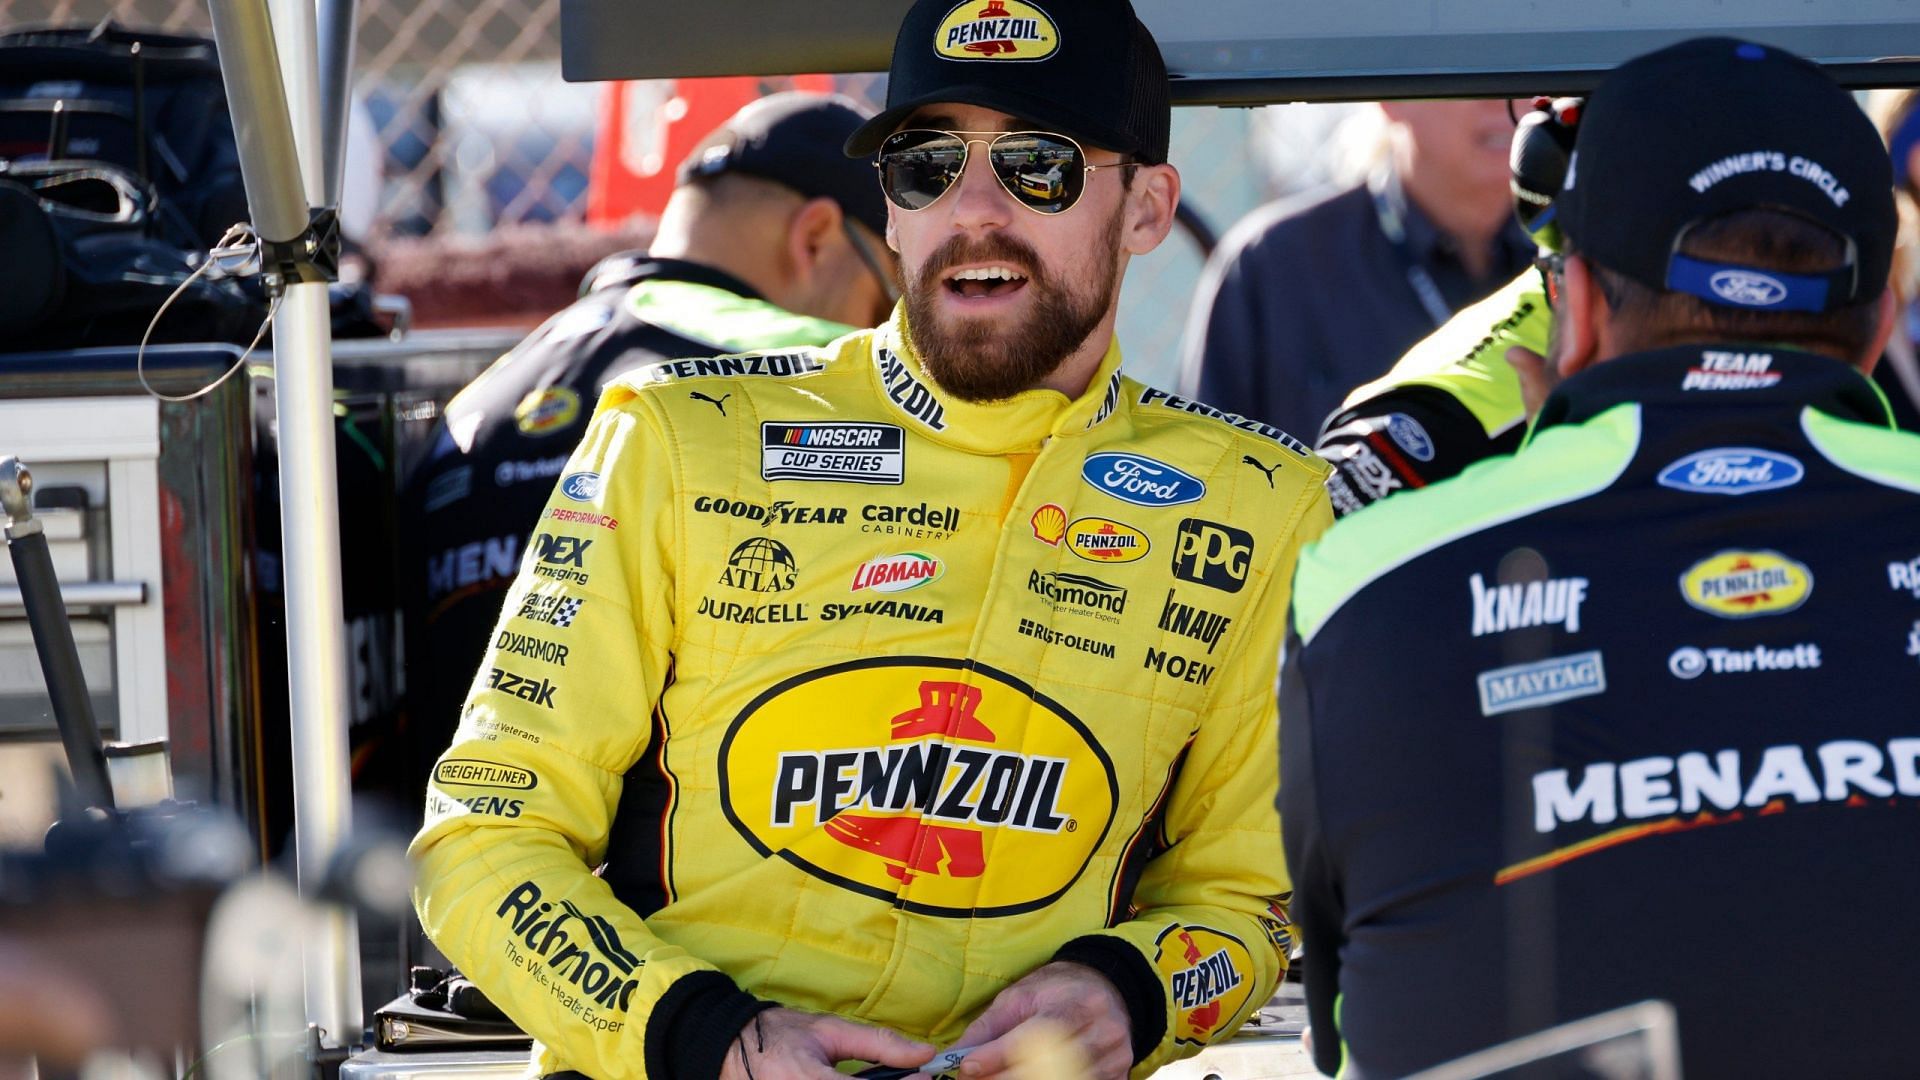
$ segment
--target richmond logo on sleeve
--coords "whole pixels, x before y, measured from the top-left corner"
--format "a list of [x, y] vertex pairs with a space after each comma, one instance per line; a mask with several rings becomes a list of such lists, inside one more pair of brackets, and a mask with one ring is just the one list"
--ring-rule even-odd
[[509, 925], [512, 935], [506, 946], [509, 961], [548, 991], [575, 1018], [601, 1030], [618, 1031], [625, 1021], [611, 1018], [626, 1013], [645, 961], [625, 946], [613, 924], [601, 916], [585, 912], [570, 900], [547, 901], [539, 885], [527, 880], [509, 891], [496, 910], [496, 917]]
[[925, 915], [971, 918], [1011, 915], [1042, 908], [1058, 900], [1078, 879], [1106, 836], [1117, 806], [1117, 783], [1110, 758], [1085, 725], [1065, 708], [1021, 681], [977, 663], [934, 657], [884, 657], [834, 665], [784, 681], [750, 703], [731, 724], [720, 750], [721, 801], [727, 818], [742, 838], [762, 855], [776, 855], [815, 878]]
[[764, 480], [835, 481], [852, 483], [897, 485], [904, 483], [904, 432], [898, 425], [835, 421], [831, 422], [762, 422], [763, 450], [761, 475]]

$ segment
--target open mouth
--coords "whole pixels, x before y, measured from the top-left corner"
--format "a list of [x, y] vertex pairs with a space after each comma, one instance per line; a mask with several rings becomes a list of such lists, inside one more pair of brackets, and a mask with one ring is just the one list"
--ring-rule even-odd
[[1024, 288], [1029, 278], [1006, 264], [964, 268], [948, 273], [943, 280], [947, 289], [957, 296], [970, 299], [1007, 296]]

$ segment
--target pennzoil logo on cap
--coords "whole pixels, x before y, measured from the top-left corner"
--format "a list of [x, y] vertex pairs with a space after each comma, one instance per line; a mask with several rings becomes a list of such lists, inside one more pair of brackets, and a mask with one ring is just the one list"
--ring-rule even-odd
[[1018, 0], [965, 0], [950, 11], [937, 28], [934, 43], [935, 52], [944, 58], [963, 61], [997, 60], [1038, 61], [1052, 56], [1059, 49], [1059, 34], [1052, 19], [1038, 6]]

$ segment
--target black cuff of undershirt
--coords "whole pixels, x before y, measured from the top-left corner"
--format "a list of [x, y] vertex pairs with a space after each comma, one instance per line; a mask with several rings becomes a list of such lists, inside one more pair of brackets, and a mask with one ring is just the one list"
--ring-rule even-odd
[[644, 1048], [647, 1075], [668, 1080], [711, 1080], [719, 1076], [726, 1055], [745, 1026], [761, 1011], [775, 1007], [777, 1003], [761, 1000], [739, 989], [726, 975], [716, 971], [695, 971], [676, 980], [656, 1002], [647, 1021]]
[[1141, 952], [1125, 939], [1109, 935], [1087, 935], [1069, 941], [1053, 954], [1053, 960], [1073, 962], [1092, 968], [1107, 978], [1119, 992], [1130, 1018], [1133, 1063], [1138, 1064], [1158, 1047], [1166, 1032], [1166, 998], [1157, 974]]

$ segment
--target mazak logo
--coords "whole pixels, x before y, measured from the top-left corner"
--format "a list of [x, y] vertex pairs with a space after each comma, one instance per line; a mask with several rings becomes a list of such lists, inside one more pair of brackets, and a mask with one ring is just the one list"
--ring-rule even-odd
[[719, 579], [719, 583], [734, 588], [757, 593], [773, 593], [789, 591], [794, 587], [797, 569], [793, 555], [785, 545], [769, 537], [759, 536], [742, 542], [734, 548]]
[[532, 391], [519, 402], [514, 411], [516, 427], [523, 434], [531, 436], [547, 436], [569, 428], [578, 418], [580, 410], [580, 397], [575, 391], [562, 387], [550, 387], [545, 389]]
[[1477, 680], [1482, 715], [1489, 716], [1550, 705], [1582, 697], [1603, 694], [1607, 688], [1602, 656], [1597, 650], [1479, 673]]
[[1046, 599], [1053, 610], [1085, 615], [1107, 622], [1118, 622], [1125, 611], [1128, 595], [1127, 590], [1089, 575], [1032, 570], [1029, 574], [1027, 586], [1029, 592]]
[[877, 350], [876, 359], [884, 389], [889, 398], [905, 413], [933, 431], [945, 431], [944, 407], [939, 400], [892, 350], [882, 347]]
[[1783, 377], [1781, 373], [1770, 369], [1774, 358], [1769, 354], [1754, 354], [1726, 351], [1704, 350], [1699, 363], [1690, 369], [1683, 378], [1682, 391], [1718, 391], [1764, 389], [1778, 384]]
[[1469, 580], [1473, 609], [1472, 636], [1478, 637], [1526, 627], [1558, 626], [1570, 633], [1579, 633], [1581, 612], [1590, 582], [1584, 577], [1553, 579], [1487, 585], [1480, 574], [1474, 573]]
[[857, 569], [849, 590], [855, 592], [870, 589], [879, 593], [898, 593], [921, 587], [938, 579], [944, 574], [944, 566], [938, 558], [924, 553], [910, 552], [868, 560]]
[[[1080, 720], [1032, 686], [976, 662], [932, 657], [889, 657], [849, 661], [786, 680], [757, 697], [734, 720], [721, 744], [719, 760], [721, 806], [734, 829], [761, 855], [778, 855], [816, 878], [919, 914], [965, 918], [1006, 916], [1047, 907], [1072, 888], [1107, 835], [1117, 804], [1117, 783], [1110, 757]], [[986, 874], [990, 861], [1022, 868], [1020, 873]]]
[[565, 476], [560, 485], [560, 492], [569, 499], [580, 502], [592, 502], [598, 499], [602, 490], [602, 479], [600, 474], [593, 472], [577, 472]]
[[[592, 1017], [582, 1000], [566, 990], [569, 985], [601, 1009], [624, 1014], [639, 980], [636, 976], [644, 961], [625, 946], [614, 926], [603, 917], [587, 913], [567, 899], [557, 905], [544, 899], [540, 886], [527, 880], [510, 891], [496, 910], [496, 916], [510, 925], [515, 939], [509, 945], [510, 961], [532, 972], [543, 961], [553, 980], [534, 976], [580, 1020], [608, 1030], [618, 1030], [622, 1022]], [[518, 944], [527, 947], [533, 956], [514, 959]]]
[[1020, 0], [966, 0], [949, 12], [936, 29], [934, 43], [935, 54], [950, 60], [969, 61], [1036, 61], [1051, 57], [1059, 48], [1059, 34], [1051, 18], [1037, 6]]
[[1088, 484], [1116, 498], [1135, 505], [1156, 507], [1178, 505], [1197, 501], [1205, 495], [1206, 485], [1196, 477], [1163, 462], [1135, 454], [1110, 452], [1090, 455], [1083, 464], [1083, 477]]
[[1158, 624], [1158, 629], [1205, 643], [1209, 656], [1213, 653], [1217, 644], [1231, 625], [1233, 619], [1177, 600], [1175, 590], [1169, 588]]
[[1101, 517], [1084, 517], [1075, 520], [1067, 527], [1065, 541], [1070, 551], [1080, 558], [1097, 563], [1129, 563], [1144, 558], [1151, 546], [1146, 534], [1128, 524]]
[[1680, 590], [1687, 603], [1697, 609], [1722, 618], [1740, 619], [1791, 612], [1801, 606], [1811, 593], [1814, 577], [1806, 565], [1773, 551], [1726, 550], [1694, 564], [1679, 579]]
[[1707, 284], [1713, 293], [1729, 303], [1740, 306], [1762, 308], [1773, 307], [1788, 298], [1788, 290], [1784, 283], [1769, 275], [1745, 269], [1723, 269], [1711, 275]]
[[587, 584], [591, 578], [583, 569], [586, 552], [594, 541], [570, 536], [558, 536], [546, 533], [537, 533], [534, 538], [534, 551], [537, 561], [533, 568], [535, 573], [552, 579]]
[[1898, 562], [1887, 563], [1889, 586], [1896, 591], [1906, 590], [1916, 599], [1920, 599], [1920, 556], [1904, 563]]
[[1700, 494], [1742, 495], [1780, 489], [1800, 483], [1806, 472], [1800, 461], [1788, 455], [1756, 448], [1723, 447], [1698, 452], [1674, 461], [1658, 474], [1657, 481], [1662, 486], [1681, 491]]
[[549, 679], [531, 679], [496, 667], [489, 670], [489, 688], [550, 709], [555, 708], [554, 696], [557, 688]]
[[1241, 939], [1206, 927], [1173, 925], [1157, 938], [1154, 965], [1164, 981], [1168, 999], [1177, 1013], [1174, 1034], [1177, 1042], [1190, 1045], [1206, 1044], [1247, 1007], [1252, 990], [1251, 955]]
[[851, 483], [896, 485], [904, 482], [904, 431], [898, 425], [837, 421], [808, 423], [762, 422], [763, 449], [761, 475], [764, 480], [834, 481]]
[[1240, 591], [1248, 577], [1254, 544], [1251, 534], [1234, 527], [1202, 519], [1186, 518], [1179, 527], [1172, 567], [1176, 578], [1231, 593]]

